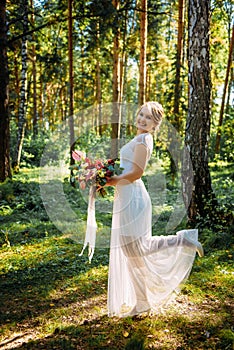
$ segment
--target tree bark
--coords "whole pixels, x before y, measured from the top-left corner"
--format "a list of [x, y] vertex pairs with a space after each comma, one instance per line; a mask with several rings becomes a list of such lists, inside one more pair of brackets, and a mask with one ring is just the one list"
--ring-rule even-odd
[[[21, 74], [21, 78], [20, 99], [19, 106], [18, 125], [17, 146], [15, 159], [13, 163], [14, 170], [17, 171], [19, 170], [21, 156], [24, 138], [26, 123], [26, 109], [27, 79], [28, 61], [27, 44], [27, 37], [26, 35], [22, 37], [21, 52], [22, 65]], [[28, 0], [24, 0], [22, 4], [23, 16], [23, 32], [27, 34], [28, 28]]]
[[118, 144], [120, 133], [120, 76], [120, 64], [119, 60], [120, 42], [120, 32], [118, 20], [118, 12], [120, 4], [118, 0], [113, 0], [113, 5], [116, 10], [116, 18], [117, 24], [115, 27], [114, 35], [113, 56], [113, 86], [112, 84], [113, 90], [113, 106], [111, 122], [111, 158], [117, 158], [118, 154]]
[[[37, 79], [36, 54], [36, 50], [34, 42], [35, 40], [35, 36], [33, 32], [32, 37], [33, 42], [32, 47], [32, 69], [33, 89], [33, 134], [35, 137], [38, 133], [38, 114], [37, 105], [38, 107], [37, 98]], [[31, 17], [31, 22], [33, 26], [35, 25], [34, 6], [33, 0], [30, 0], [30, 4], [32, 12]]]
[[174, 125], [177, 131], [181, 131], [182, 127], [179, 112], [181, 93], [181, 84], [180, 80], [181, 72], [181, 59], [182, 55], [183, 37], [183, 30], [184, 22], [183, 18], [184, 10], [184, 0], [179, 0], [178, 7], [178, 27], [177, 42], [176, 63], [176, 74], [175, 78], [174, 99]]
[[[176, 63], [176, 73], [175, 77], [174, 96], [174, 104], [173, 109], [174, 117], [173, 124], [175, 128], [179, 134], [182, 129], [182, 125], [180, 115], [179, 113], [181, 93], [181, 81], [180, 83], [181, 75], [181, 65], [183, 42], [183, 38], [184, 16], [184, 0], [179, 0], [178, 5], [178, 27], [177, 40]], [[170, 172], [172, 183], [173, 185], [177, 176], [177, 172], [179, 159], [177, 158], [173, 158], [170, 154]], [[173, 142], [173, 138], [171, 141], [171, 147], [174, 147]]]
[[10, 154], [9, 138], [10, 140], [9, 121], [9, 117], [8, 104], [9, 100], [8, 91], [9, 77], [8, 73], [7, 52], [7, 38], [6, 15], [6, 0], [0, 0], [0, 182], [3, 182], [6, 178], [11, 177], [10, 159], [9, 152]]
[[96, 24], [97, 35], [96, 40], [97, 47], [96, 50], [96, 94], [97, 114], [97, 133], [98, 131], [99, 135], [102, 135], [103, 128], [102, 115], [102, 105], [101, 107], [102, 99], [101, 80], [101, 66], [100, 59], [101, 55], [100, 44], [100, 26], [99, 19], [97, 19]]
[[141, 0], [140, 24], [140, 67], [139, 72], [140, 70], [139, 81], [139, 105], [145, 104], [146, 88], [146, 71], [147, 73], [146, 65], [146, 61], [147, 41], [147, 24], [148, 26], [147, 19], [147, 0]]
[[188, 216], [191, 221], [195, 221], [200, 217], [205, 217], [212, 214], [212, 210], [216, 204], [211, 185], [211, 180], [208, 162], [208, 146], [210, 134], [210, 100], [211, 88], [210, 67], [209, 44], [210, 12], [210, 1], [196, 0], [190, 0], [188, 12], [188, 41], [189, 89], [189, 101], [185, 140], [188, 149], [190, 153], [191, 162], [189, 171], [193, 172], [193, 183], [191, 183], [191, 177], [186, 180], [187, 191], [192, 185], [192, 198], [188, 210]]
[[19, 66], [18, 62], [19, 60], [17, 52], [16, 51], [18, 50], [15, 50], [14, 53], [14, 69], [15, 85], [14, 85], [16, 97], [14, 104], [14, 113], [16, 117], [16, 123], [18, 123], [18, 117], [19, 103], [20, 89], [19, 72]]
[[[81, 49], [80, 47], [81, 53], [81, 78], [82, 76], [81, 83], [81, 102], [84, 107], [85, 104], [85, 77], [84, 60], [85, 56], [84, 49], [84, 39], [82, 33], [81, 34]], [[84, 120], [83, 114], [82, 112], [81, 121], [82, 126], [84, 122]]]
[[229, 77], [231, 68], [232, 59], [234, 42], [234, 27], [233, 25], [232, 32], [232, 36], [230, 41], [229, 52], [227, 67], [223, 93], [221, 105], [220, 114], [219, 118], [218, 129], [216, 137], [216, 140], [215, 153], [218, 154], [220, 150], [221, 130], [222, 125], [223, 123], [223, 119], [225, 104], [227, 90]]
[[[232, 89], [234, 82], [234, 67], [231, 67], [230, 73], [230, 77], [228, 87], [228, 91], [226, 104], [225, 113], [228, 114], [230, 113], [230, 108], [232, 108], [232, 104], [231, 106], [230, 102], [232, 95]], [[234, 60], [234, 50], [233, 52], [233, 62]]]
[[72, 152], [74, 149], [75, 136], [74, 135], [74, 121], [73, 117], [74, 109], [74, 83], [73, 62], [73, 39], [72, 41], [73, 25], [72, 12], [73, 0], [68, 0], [68, 37], [69, 65], [69, 118], [70, 140], [70, 165], [74, 164], [74, 160], [72, 156]]

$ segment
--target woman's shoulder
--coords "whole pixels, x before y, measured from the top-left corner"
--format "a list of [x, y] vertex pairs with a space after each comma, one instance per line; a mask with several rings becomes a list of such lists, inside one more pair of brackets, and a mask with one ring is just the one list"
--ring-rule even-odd
[[152, 145], [153, 139], [152, 135], [149, 133], [144, 133], [137, 135], [135, 138], [135, 142], [138, 144], [143, 144], [149, 147]]

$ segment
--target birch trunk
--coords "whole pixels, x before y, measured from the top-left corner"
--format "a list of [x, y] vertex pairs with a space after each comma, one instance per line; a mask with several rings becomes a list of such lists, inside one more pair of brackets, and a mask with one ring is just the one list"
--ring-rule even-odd
[[[37, 96], [37, 78], [36, 59], [36, 50], [34, 42], [35, 38], [33, 33], [32, 37], [33, 41], [32, 48], [32, 70], [33, 90], [33, 134], [35, 137], [38, 133], [38, 123]], [[31, 17], [31, 22], [33, 26], [35, 25], [34, 6], [33, 0], [30, 0], [30, 4], [32, 12]]]
[[[18, 127], [17, 144], [16, 155], [15, 160], [13, 165], [15, 172], [19, 170], [21, 156], [26, 124], [26, 105], [27, 97], [26, 99], [27, 91], [27, 76], [28, 64], [27, 59], [28, 61], [27, 46], [27, 37], [25, 34], [22, 38], [21, 51], [22, 66], [21, 73], [21, 77], [20, 100], [19, 104], [18, 123]], [[23, 18], [23, 32], [27, 34], [28, 28], [28, 0], [24, 0], [23, 5], [23, 9], [24, 13]]]
[[102, 100], [101, 81], [101, 66], [100, 59], [101, 55], [100, 44], [100, 24], [98, 18], [97, 20], [97, 28], [96, 26], [97, 32], [97, 37], [96, 44], [97, 42], [96, 57], [96, 93], [97, 113], [97, 126], [98, 124], [97, 130], [100, 136], [101, 135], [102, 135], [103, 128], [102, 115], [102, 105], [101, 107]]
[[6, 0], [0, 0], [0, 182], [3, 182], [6, 178], [11, 177], [10, 159], [9, 155], [10, 151], [9, 141], [10, 137], [9, 124], [9, 117], [8, 104], [9, 100], [8, 91], [9, 78], [8, 74], [7, 51], [7, 39], [6, 16]]
[[16, 98], [14, 105], [14, 112], [17, 118], [16, 121], [18, 124], [18, 117], [19, 103], [20, 89], [19, 72], [19, 60], [18, 55], [15, 51], [14, 53], [14, 67], [15, 85], [15, 92], [17, 97]]

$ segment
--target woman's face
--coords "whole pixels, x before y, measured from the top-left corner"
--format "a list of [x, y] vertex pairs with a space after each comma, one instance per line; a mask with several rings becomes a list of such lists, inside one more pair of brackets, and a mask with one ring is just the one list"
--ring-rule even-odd
[[137, 122], [137, 129], [143, 133], [143, 132], [145, 133], [151, 131], [156, 125], [147, 107], [145, 105], [140, 111], [137, 116], [136, 120]]

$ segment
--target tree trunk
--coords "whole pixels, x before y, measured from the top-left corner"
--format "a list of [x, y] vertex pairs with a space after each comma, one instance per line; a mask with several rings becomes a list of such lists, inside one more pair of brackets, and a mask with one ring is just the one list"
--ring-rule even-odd
[[98, 55], [96, 63], [96, 93], [97, 111], [97, 123], [98, 127], [97, 128], [97, 133], [98, 131], [99, 135], [102, 135], [103, 126], [102, 123], [102, 111], [101, 104], [102, 100], [101, 85], [101, 69], [100, 64], [99, 55]]
[[124, 13], [124, 22], [122, 28], [122, 52], [121, 56], [120, 73], [120, 91], [121, 111], [121, 115], [120, 136], [120, 146], [121, 148], [123, 144], [125, 144], [127, 128], [126, 112], [122, 110], [125, 108], [124, 104], [126, 103], [127, 99], [127, 65], [128, 55], [127, 51], [128, 41], [128, 28], [129, 30], [129, 36], [130, 34], [132, 29], [128, 24], [128, 10], [126, 9]]
[[221, 105], [220, 114], [219, 118], [218, 129], [216, 137], [216, 140], [215, 153], [218, 154], [220, 150], [221, 130], [222, 125], [223, 123], [223, 119], [225, 103], [227, 90], [229, 77], [231, 68], [232, 59], [234, 42], [234, 27], [233, 25], [232, 31], [232, 35], [230, 43], [228, 60], [226, 74], [225, 80], [223, 93]]
[[[84, 48], [84, 39], [82, 33], [81, 34], [81, 49], [80, 47], [81, 53], [81, 78], [82, 76], [81, 83], [81, 103], [83, 104], [82, 108], [84, 106], [85, 100], [85, 80], [84, 82], [85, 76], [84, 61], [85, 57]], [[81, 123], [83, 126], [84, 120], [83, 114], [82, 112], [81, 119]]]
[[181, 72], [181, 61], [182, 55], [183, 33], [183, 29], [184, 23], [183, 19], [184, 7], [184, 0], [179, 0], [178, 7], [178, 27], [177, 42], [176, 63], [176, 74], [175, 78], [174, 99], [174, 125], [177, 131], [180, 132], [182, 128], [180, 115], [179, 112], [181, 93], [181, 84], [180, 80]]
[[7, 53], [7, 38], [6, 15], [6, 0], [0, 0], [0, 182], [3, 182], [6, 178], [11, 177], [10, 159], [9, 155], [10, 151], [9, 140], [10, 138], [9, 123], [8, 100], [9, 102], [8, 91], [9, 78], [8, 74]]
[[[28, 65], [27, 58], [28, 60], [27, 49], [27, 38], [26, 34], [22, 37], [21, 52], [22, 66], [21, 73], [21, 77], [20, 100], [19, 105], [18, 128], [17, 143], [16, 156], [13, 165], [15, 171], [19, 170], [21, 156], [26, 124], [26, 109], [27, 79], [27, 75]], [[27, 34], [28, 28], [28, 0], [24, 0], [22, 5], [23, 15], [23, 32]]]
[[[33, 134], [35, 137], [38, 133], [38, 123], [37, 96], [37, 79], [36, 60], [36, 51], [34, 41], [35, 41], [34, 34], [33, 32], [32, 37], [32, 42], [33, 40], [32, 49], [32, 69], [33, 89]], [[34, 5], [33, 0], [30, 0], [30, 4], [32, 12], [31, 17], [31, 22], [34, 28], [35, 24], [34, 7]]]
[[99, 19], [97, 19], [97, 28], [96, 26], [97, 32], [97, 37], [96, 41], [97, 45], [96, 54], [96, 93], [97, 113], [97, 123], [98, 127], [97, 130], [100, 136], [101, 135], [102, 135], [103, 128], [102, 115], [102, 105], [101, 107], [102, 99], [101, 80], [101, 67], [100, 58], [101, 54], [100, 45], [100, 26]]
[[[228, 87], [228, 91], [226, 104], [225, 113], [226, 114], [228, 115], [230, 112], [230, 106], [232, 109], [232, 105], [230, 105], [230, 101], [232, 96], [232, 89], [234, 82], [234, 67], [231, 67], [229, 83]], [[234, 53], [233, 55], [233, 62], [234, 60]]]
[[[118, 154], [118, 144], [120, 129], [120, 103], [119, 105], [120, 99], [120, 71], [119, 56], [120, 46], [119, 48], [120, 34], [119, 23], [117, 23], [114, 34], [113, 58], [113, 106], [111, 122], [111, 158], [117, 158]], [[118, 21], [119, 0], [113, 0], [113, 5], [116, 10], [116, 21]]]
[[141, 105], [145, 103], [146, 88], [146, 60], [147, 40], [147, 0], [141, 0], [140, 25], [140, 66], [139, 87], [139, 105]]
[[[179, 0], [178, 5], [178, 27], [177, 40], [176, 63], [176, 73], [175, 77], [174, 96], [174, 119], [173, 124], [175, 128], [179, 134], [182, 129], [182, 125], [180, 116], [179, 112], [181, 93], [181, 81], [180, 83], [181, 75], [181, 67], [182, 51], [183, 45], [182, 47], [183, 39], [183, 33], [184, 21], [183, 17], [184, 11], [184, 0]], [[170, 156], [170, 172], [172, 183], [173, 185], [175, 181], [175, 180], [177, 176], [177, 172], [179, 159], [174, 158]], [[173, 140], [171, 146], [172, 148], [173, 146]]]
[[73, 117], [74, 109], [74, 87], [73, 66], [73, 46], [72, 37], [73, 27], [72, 10], [73, 0], [68, 0], [68, 42], [69, 48], [68, 46], [69, 52], [69, 118], [70, 140], [70, 165], [74, 164], [74, 160], [72, 156], [72, 152], [74, 149], [75, 136], [74, 135], [74, 121]]
[[14, 69], [15, 85], [14, 85], [16, 97], [14, 104], [14, 113], [17, 119], [16, 118], [16, 123], [18, 123], [18, 117], [19, 103], [20, 89], [19, 72], [19, 66], [18, 62], [19, 60], [17, 52], [17, 50], [15, 50], [14, 53]]
[[188, 49], [189, 79], [189, 98], [188, 115], [187, 119], [185, 141], [190, 154], [192, 164], [187, 164], [187, 171], [193, 172], [193, 183], [191, 183], [191, 177], [187, 177], [186, 184], [188, 192], [191, 185], [192, 187], [192, 198], [188, 210], [188, 214], [190, 221], [195, 221], [200, 217], [205, 217], [212, 214], [212, 209], [216, 204], [211, 185], [211, 180], [208, 162], [208, 145], [210, 134], [210, 100], [211, 88], [210, 69], [209, 46], [210, 7], [210, 1], [196, 0], [189, 0], [188, 23], [189, 27], [188, 34], [189, 45]]
[[40, 102], [39, 115], [40, 122], [40, 126], [43, 128], [45, 127], [44, 122], [44, 87], [42, 75], [42, 64], [40, 61], [39, 70], [40, 74], [39, 83], [39, 93], [40, 99], [39, 97]]

